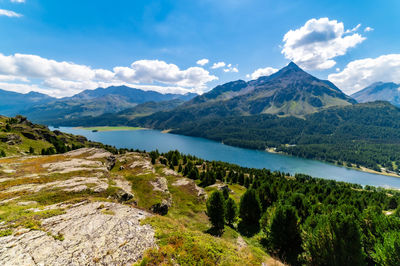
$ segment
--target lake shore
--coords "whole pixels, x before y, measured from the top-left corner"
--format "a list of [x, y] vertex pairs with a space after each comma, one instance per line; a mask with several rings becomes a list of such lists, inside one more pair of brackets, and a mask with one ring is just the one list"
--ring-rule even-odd
[[139, 130], [143, 130], [147, 128], [136, 127], [120, 126], [121, 127], [115, 126], [100, 126], [98, 127], [75, 127], [76, 129], [80, 129], [94, 131], [102, 132], [103, 131], [128, 131]]
[[[334, 164], [334, 165], [343, 167], [368, 173], [384, 175], [389, 176], [396, 177], [400, 178], [400, 175], [396, 174], [397, 173], [392, 173], [384, 171], [380, 172], [361, 166], [359, 168], [355, 167], [354, 166], [350, 167], [346, 165], [342, 165]], [[265, 149], [265, 151], [269, 153], [286, 155], [291, 156], [291, 155], [280, 151], [276, 151], [276, 148], [272, 147], [270, 147]], [[320, 160], [322, 162], [323, 162], [330, 163], [325, 161]], [[344, 162], [344, 164], [347, 164], [347, 162]], [[317, 160], [316, 158], [315, 160]]]

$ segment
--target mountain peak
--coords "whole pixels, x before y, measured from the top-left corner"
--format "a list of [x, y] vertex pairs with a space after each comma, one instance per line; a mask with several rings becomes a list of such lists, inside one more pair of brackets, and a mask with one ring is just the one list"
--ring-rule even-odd
[[296, 64], [292, 61], [284, 68], [293, 69], [297, 69], [301, 70], [301, 68]]

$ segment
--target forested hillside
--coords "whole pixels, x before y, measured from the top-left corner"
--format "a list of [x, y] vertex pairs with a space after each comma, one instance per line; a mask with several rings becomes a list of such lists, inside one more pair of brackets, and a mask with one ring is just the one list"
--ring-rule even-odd
[[171, 128], [173, 133], [209, 138], [230, 145], [256, 149], [265, 149], [269, 147], [275, 147], [279, 151], [298, 156], [340, 163], [346, 162], [353, 166], [365, 166], [379, 171], [381, 167], [397, 171], [400, 160], [400, 109], [386, 102], [376, 102], [342, 107], [331, 108], [320, 112], [308, 115], [304, 119], [293, 117], [280, 118], [273, 115], [239, 116], [215, 119], [211, 118], [188, 121], [170, 121], [166, 123], [161, 122], [152, 126], [162, 129]]
[[[158, 161], [194, 180], [201, 186], [208, 188], [215, 187], [215, 181], [219, 184], [220, 189], [212, 193], [207, 202], [207, 212], [212, 226], [209, 232], [215, 235], [222, 235], [227, 228], [233, 228], [245, 237], [258, 241], [270, 254], [291, 265], [398, 265], [400, 261], [400, 192], [380, 189], [327, 180], [318, 179], [299, 174], [292, 176], [288, 174], [266, 170], [244, 168], [223, 162], [208, 162], [192, 156], [181, 155], [177, 150], [160, 155], [156, 152], [149, 153], [154, 163]], [[223, 186], [220, 182], [239, 185], [248, 188], [239, 199], [228, 186]]]

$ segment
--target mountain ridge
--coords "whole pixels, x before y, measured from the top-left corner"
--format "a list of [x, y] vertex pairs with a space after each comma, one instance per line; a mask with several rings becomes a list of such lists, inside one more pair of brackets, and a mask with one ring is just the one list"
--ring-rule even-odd
[[209, 92], [202, 95], [198, 96], [169, 112], [156, 113], [147, 117], [137, 119], [136, 122], [147, 127], [153, 127], [162, 129], [179, 127], [180, 122], [206, 118], [212, 118], [234, 116], [242, 116], [262, 114], [269, 114], [281, 116], [290, 116], [303, 117], [308, 114], [316, 112], [332, 106], [344, 106], [356, 103], [356, 101], [345, 94], [331, 82], [319, 79], [305, 72], [294, 63], [290, 63], [285, 67], [270, 76], [266, 76], [246, 82], [242, 80], [233, 81], [218, 86]]
[[351, 95], [354, 98], [359, 102], [368, 102], [380, 100], [387, 101], [395, 105], [400, 107], [400, 85], [393, 82], [376, 82], [363, 89]]

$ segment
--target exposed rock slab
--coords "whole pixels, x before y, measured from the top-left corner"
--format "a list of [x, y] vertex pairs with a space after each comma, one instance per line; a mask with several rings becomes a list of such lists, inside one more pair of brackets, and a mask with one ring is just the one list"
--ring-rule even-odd
[[89, 171], [94, 170], [98, 170], [107, 171], [107, 167], [104, 167], [103, 163], [99, 161], [94, 161], [76, 158], [73, 158], [73, 159], [65, 161], [61, 161], [52, 163], [43, 164], [42, 167], [47, 168], [48, 171], [54, 173], [67, 173], [77, 171], [85, 170]]
[[169, 193], [168, 187], [168, 183], [166, 179], [166, 178], [159, 176], [158, 175], [156, 179], [157, 180], [149, 182], [152, 184], [153, 188], [153, 190], [157, 191], [166, 192], [164, 193]]
[[[154, 230], [148, 225], [140, 225], [140, 220], [151, 215], [143, 211], [120, 204], [104, 202], [96, 202], [82, 205], [68, 209], [65, 214], [43, 220], [42, 225], [48, 230], [49, 234], [42, 231], [35, 231], [23, 232], [19, 235], [13, 235], [0, 238], [0, 265], [124, 265], [131, 264], [140, 259], [145, 250], [155, 246]], [[52, 236], [62, 236], [64, 240], [57, 240]]]
[[[75, 177], [66, 180], [62, 180], [41, 184], [25, 184], [17, 186], [12, 187], [8, 189], [4, 190], [4, 192], [9, 193], [13, 193], [22, 191], [37, 192], [46, 189], [60, 188], [65, 191], [70, 192], [79, 192], [89, 188], [95, 192], [99, 193], [100, 192], [105, 191], [108, 187], [107, 179], [101, 179], [97, 177]], [[90, 184], [93, 186], [88, 186]]]
[[198, 197], [202, 197], [205, 199], [207, 199], [207, 195], [203, 188], [199, 187], [194, 181], [188, 178], [181, 178], [177, 180], [171, 185], [176, 186], [193, 186], [193, 188], [197, 191], [197, 195]]

